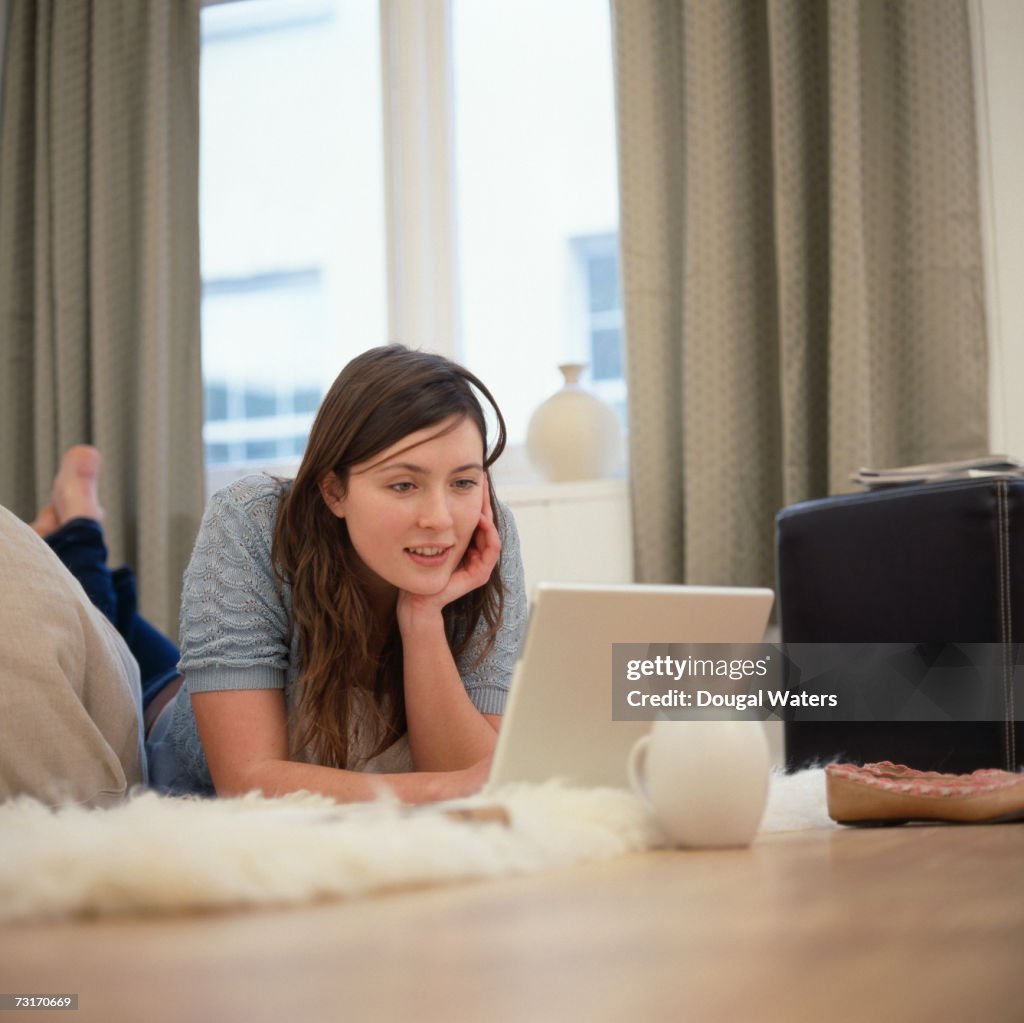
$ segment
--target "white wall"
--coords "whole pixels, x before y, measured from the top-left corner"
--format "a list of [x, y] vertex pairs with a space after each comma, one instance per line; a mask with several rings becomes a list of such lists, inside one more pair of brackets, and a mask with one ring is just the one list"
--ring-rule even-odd
[[973, 0], [971, 11], [973, 21], [979, 130], [979, 148], [986, 269], [986, 294], [991, 352], [991, 450], [1024, 457], [1024, 254], [1024, 60], [1024, 0]]

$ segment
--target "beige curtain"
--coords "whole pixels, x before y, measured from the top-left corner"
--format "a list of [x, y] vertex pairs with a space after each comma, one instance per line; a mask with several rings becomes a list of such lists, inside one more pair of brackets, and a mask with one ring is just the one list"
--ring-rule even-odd
[[202, 509], [202, 405], [199, 340], [198, 187], [198, 0], [8, 0], [0, 159], [0, 501], [26, 519], [46, 500], [61, 453], [75, 442], [95, 443], [106, 457], [101, 492], [113, 562], [130, 561], [138, 572], [141, 609], [155, 624], [176, 635], [181, 575]]
[[850, 489], [848, 475], [862, 465], [887, 466], [971, 456], [987, 449], [987, 365], [968, 15], [965, 0], [613, 0], [620, 157], [621, 235], [630, 396], [631, 460], [639, 580], [768, 585], [774, 579], [773, 522], [777, 509], [794, 502]]

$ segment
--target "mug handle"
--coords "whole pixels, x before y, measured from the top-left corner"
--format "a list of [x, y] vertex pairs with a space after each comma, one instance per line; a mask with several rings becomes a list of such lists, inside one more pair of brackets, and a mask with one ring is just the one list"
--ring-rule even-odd
[[650, 739], [650, 734], [640, 737], [633, 746], [627, 758], [627, 772], [629, 781], [633, 790], [645, 803], [649, 808], [653, 809], [646, 781], [646, 760]]

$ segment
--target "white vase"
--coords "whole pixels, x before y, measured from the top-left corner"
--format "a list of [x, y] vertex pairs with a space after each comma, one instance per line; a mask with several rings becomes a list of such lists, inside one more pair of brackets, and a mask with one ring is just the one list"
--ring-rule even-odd
[[569, 363], [558, 366], [565, 380], [563, 387], [539, 406], [532, 415], [528, 427], [526, 445], [531, 462], [548, 480], [556, 482], [606, 478], [619, 467], [622, 457], [622, 433], [618, 418], [612, 407], [581, 386], [577, 380], [587, 364]]

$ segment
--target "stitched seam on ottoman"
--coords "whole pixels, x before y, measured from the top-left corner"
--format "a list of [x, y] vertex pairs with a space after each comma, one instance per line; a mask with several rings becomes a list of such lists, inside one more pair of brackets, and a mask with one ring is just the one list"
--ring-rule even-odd
[[1007, 769], [1013, 771], [1016, 765], [1012, 681], [1012, 673], [1010, 669], [1010, 644], [1012, 637], [1012, 624], [1010, 594], [1009, 522], [1008, 505], [1008, 483], [1001, 479], [997, 484], [997, 516], [999, 539], [999, 576], [1004, 703], [1004, 755]]

